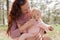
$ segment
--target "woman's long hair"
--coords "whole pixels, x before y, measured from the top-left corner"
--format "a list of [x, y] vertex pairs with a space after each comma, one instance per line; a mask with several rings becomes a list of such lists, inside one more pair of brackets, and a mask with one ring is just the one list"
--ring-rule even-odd
[[15, 20], [16, 20], [16, 18], [20, 17], [22, 15], [21, 6], [25, 4], [27, 0], [15, 0], [13, 3], [12, 8], [10, 12], [10, 14], [8, 14], [8, 28], [7, 33], [9, 34], [10, 31], [12, 26], [12, 21]]

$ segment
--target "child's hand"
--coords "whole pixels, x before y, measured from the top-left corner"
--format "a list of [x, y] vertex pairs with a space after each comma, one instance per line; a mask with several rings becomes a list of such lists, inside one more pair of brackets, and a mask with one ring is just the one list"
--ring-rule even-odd
[[52, 31], [55, 29], [51, 26], [47, 28], [51, 31]]

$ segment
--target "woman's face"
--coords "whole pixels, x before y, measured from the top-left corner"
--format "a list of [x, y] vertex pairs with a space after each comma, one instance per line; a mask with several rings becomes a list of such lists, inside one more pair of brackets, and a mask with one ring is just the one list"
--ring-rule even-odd
[[21, 5], [21, 9], [23, 14], [30, 13], [30, 7], [28, 2], [26, 2], [22, 7]]

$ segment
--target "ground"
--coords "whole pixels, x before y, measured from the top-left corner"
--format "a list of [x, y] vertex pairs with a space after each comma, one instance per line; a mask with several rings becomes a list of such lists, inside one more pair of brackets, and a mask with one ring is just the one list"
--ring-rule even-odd
[[[53, 25], [54, 27], [54, 31], [50, 32], [47, 33], [46, 36], [50, 36], [52, 39], [53, 40], [60, 40], [60, 24]], [[7, 28], [7, 26], [3, 25], [4, 26], [0, 26], [0, 40], [13, 40], [11, 38], [7, 36], [6, 32]]]

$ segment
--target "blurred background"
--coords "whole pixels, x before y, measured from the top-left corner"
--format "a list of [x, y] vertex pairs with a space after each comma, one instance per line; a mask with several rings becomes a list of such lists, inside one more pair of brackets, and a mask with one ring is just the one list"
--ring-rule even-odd
[[[54, 27], [54, 31], [52, 32], [48, 32], [46, 35], [51, 37], [52, 39], [53, 40], [60, 40], [59, 37], [60, 39], [60, 0], [29, 0], [29, 2], [31, 9], [35, 7], [41, 10], [42, 14], [42, 20], [46, 23], [52, 25]], [[8, 16], [8, 11], [11, 10], [12, 2], [13, 4], [14, 0], [0, 0], [0, 40], [13, 40], [11, 38], [7, 36], [6, 31], [8, 27], [7, 24], [8, 26], [7, 14]]]

